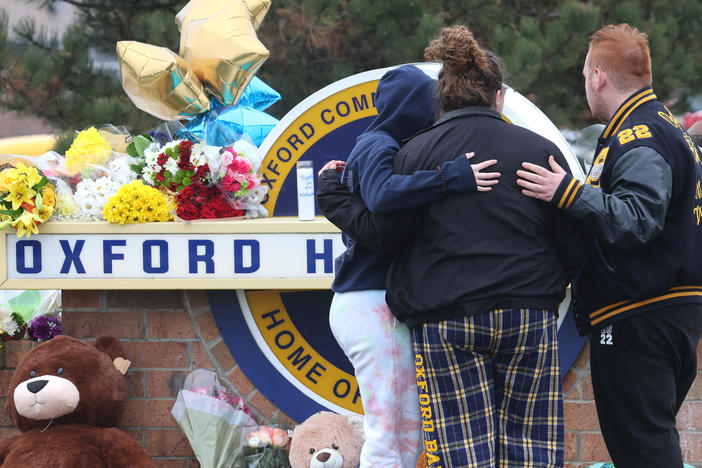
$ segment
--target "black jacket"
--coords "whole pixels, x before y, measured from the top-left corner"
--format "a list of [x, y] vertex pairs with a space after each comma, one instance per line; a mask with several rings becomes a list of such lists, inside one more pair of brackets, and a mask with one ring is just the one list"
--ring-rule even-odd
[[702, 171], [699, 150], [669, 111], [656, 99], [651, 88], [647, 87], [635, 93], [623, 103], [600, 137], [593, 166], [585, 185], [565, 177], [551, 201], [580, 222], [592, 235], [589, 244], [590, 252], [573, 285], [574, 304], [580, 333], [585, 335], [591, 327], [600, 328], [620, 319], [676, 303], [702, 303], [702, 189], [700, 185]]
[[413, 138], [401, 149], [394, 161], [395, 173], [407, 174], [435, 167], [459, 154], [475, 151], [474, 163], [494, 157], [498, 162], [494, 170], [502, 173], [500, 181], [491, 191], [479, 195], [460, 195], [448, 196], [421, 209], [409, 210], [397, 215], [391, 227], [399, 244], [410, 238], [409, 244], [393, 258], [388, 276], [386, 299], [393, 313], [410, 326], [480, 313], [499, 308], [547, 308], [556, 312], [567, 285], [582, 260], [583, 246], [579, 225], [555, 207], [523, 195], [516, 181], [516, 172], [525, 160], [548, 168], [548, 157], [552, 154], [563, 168], [568, 167], [560, 151], [552, 142], [524, 128], [505, 122], [496, 111], [485, 108], [467, 108], [448, 113], [433, 126]]

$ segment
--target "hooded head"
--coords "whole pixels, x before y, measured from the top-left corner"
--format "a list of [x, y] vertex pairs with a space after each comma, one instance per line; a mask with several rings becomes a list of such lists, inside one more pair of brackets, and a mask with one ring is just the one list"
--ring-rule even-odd
[[436, 94], [436, 82], [414, 65], [403, 65], [385, 73], [379, 81], [375, 97], [375, 103], [378, 114], [366, 131], [384, 131], [398, 141], [411, 137], [416, 133], [432, 124], [436, 118], [438, 104]]

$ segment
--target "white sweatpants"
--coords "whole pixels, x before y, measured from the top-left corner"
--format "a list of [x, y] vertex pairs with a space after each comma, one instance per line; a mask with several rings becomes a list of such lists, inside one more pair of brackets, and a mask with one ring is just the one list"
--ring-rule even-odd
[[422, 446], [421, 422], [411, 340], [408, 328], [394, 318], [385, 302], [385, 290], [368, 290], [334, 294], [330, 312], [330, 325], [334, 336], [354, 367], [365, 413], [364, 423], [365, 441], [361, 454], [360, 468], [415, 468]]

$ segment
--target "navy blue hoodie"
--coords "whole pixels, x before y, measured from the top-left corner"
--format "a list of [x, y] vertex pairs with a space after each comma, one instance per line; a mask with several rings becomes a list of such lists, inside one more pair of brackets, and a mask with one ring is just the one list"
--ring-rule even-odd
[[[400, 142], [412, 136], [434, 122], [437, 108], [436, 82], [413, 65], [404, 65], [387, 72], [379, 81], [375, 98], [378, 115], [358, 138], [355, 146], [347, 160], [342, 179], [351, 192], [361, 197], [372, 212], [390, 212], [411, 208], [435, 201], [448, 193], [461, 193], [477, 189], [471, 166], [463, 154], [452, 161], [445, 162], [436, 170], [423, 171], [410, 175], [397, 175], [392, 172], [393, 157], [400, 148]], [[360, 245], [344, 232], [342, 237], [347, 250], [336, 259], [336, 274], [332, 289], [336, 292], [342, 292], [373, 289], [385, 289], [387, 271], [389, 266], [389, 257]]]

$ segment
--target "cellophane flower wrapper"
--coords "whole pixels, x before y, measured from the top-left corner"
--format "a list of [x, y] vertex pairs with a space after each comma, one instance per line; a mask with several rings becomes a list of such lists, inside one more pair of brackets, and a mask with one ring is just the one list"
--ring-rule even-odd
[[131, 169], [134, 159], [127, 154], [112, 152], [110, 157], [105, 161], [104, 165], [88, 164], [83, 166], [77, 174], [67, 174], [60, 178], [61, 182], [57, 182], [57, 219], [61, 221], [94, 221], [103, 220], [103, 210], [109, 199], [117, 193], [119, 189], [137, 178], [137, 174]]
[[28, 324], [34, 318], [49, 314], [56, 315], [60, 313], [61, 299], [60, 290], [0, 290], [0, 336], [3, 341], [10, 339], [21, 339]]
[[55, 187], [43, 173], [33, 165], [25, 165], [22, 159], [15, 159], [14, 161], [0, 165], [0, 229], [10, 226], [17, 230], [17, 237], [24, 236], [28, 237], [39, 232], [39, 225], [45, 222], [53, 215], [55, 208]]
[[213, 181], [221, 191], [226, 200], [235, 210], [239, 211], [247, 218], [268, 217], [268, 212], [261, 204], [267, 193], [268, 186], [262, 184], [261, 179], [257, 174], [264, 156], [245, 134], [241, 139], [220, 150], [218, 159], [210, 163]]
[[257, 422], [247, 413], [242, 401], [233, 397], [225, 387], [221, 385], [215, 372], [199, 369], [194, 371], [186, 378], [183, 389], [179, 393], [171, 413], [185, 434], [202, 468], [230, 468], [237, 465], [237, 460], [241, 460], [247, 434], [257, 427]]

